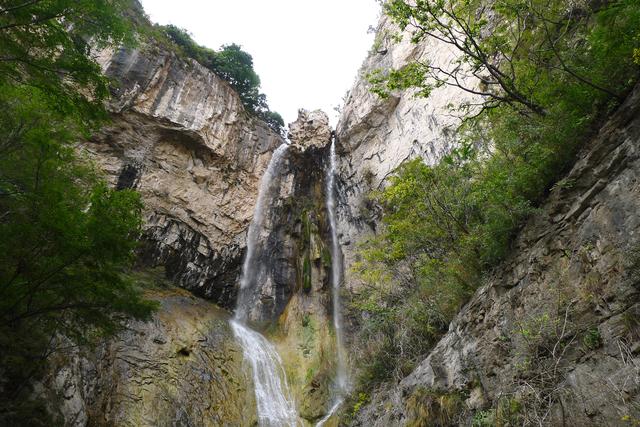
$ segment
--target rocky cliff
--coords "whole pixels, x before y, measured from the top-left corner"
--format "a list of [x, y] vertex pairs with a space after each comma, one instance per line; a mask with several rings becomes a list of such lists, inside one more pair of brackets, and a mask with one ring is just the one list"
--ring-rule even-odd
[[134, 188], [141, 193], [145, 206], [144, 246], [141, 255], [141, 263], [147, 266], [164, 266], [168, 277], [179, 285], [230, 309], [235, 303], [237, 277], [245, 244], [245, 236], [257, 197], [259, 182], [274, 149], [284, 141], [264, 123], [250, 116], [245, 112], [239, 97], [227, 83], [193, 60], [179, 58], [171, 49], [151, 43], [134, 50], [123, 49], [101, 51], [97, 58], [107, 76], [114, 79], [111, 124], [82, 146], [106, 173], [112, 184], [122, 188]]
[[[340, 189], [339, 228], [346, 266], [353, 262], [358, 242], [375, 229], [377, 221], [375, 209], [370, 206], [366, 196], [370, 190], [383, 188], [386, 180], [403, 161], [421, 157], [429, 164], [435, 163], [455, 145], [455, 129], [460, 125], [460, 115], [454, 108], [474, 99], [469, 94], [453, 86], [445, 86], [435, 89], [428, 99], [417, 97], [414, 90], [392, 92], [386, 100], [371, 92], [368, 75], [377, 70], [399, 69], [413, 61], [427, 59], [444, 67], [456, 60], [456, 53], [449, 45], [431, 40], [418, 44], [412, 43], [409, 31], [403, 33], [387, 16], [383, 15], [377, 27], [374, 45], [358, 73], [357, 79], [347, 98], [342, 110], [336, 132], [338, 142]], [[347, 268], [345, 282], [347, 286], [354, 286], [358, 281], [350, 275]]]
[[487, 423], [597, 426], [634, 424], [640, 417], [640, 361], [638, 341], [640, 337], [640, 294], [638, 290], [638, 257], [640, 221], [637, 215], [640, 171], [640, 87], [636, 89], [627, 101], [584, 149], [572, 170], [552, 191], [548, 200], [520, 233], [511, 256], [496, 270], [450, 325], [449, 331], [423, 362], [394, 388], [380, 393], [360, 415], [357, 425], [406, 425], [427, 412], [434, 417], [445, 416], [447, 423], [467, 425], [473, 420], [485, 419]]
[[53, 356], [51, 373], [38, 387], [42, 396], [49, 401], [53, 413], [59, 413], [64, 420], [59, 425], [76, 426], [170, 426], [179, 425], [220, 426], [250, 425], [256, 419], [251, 378], [242, 367], [242, 353], [234, 339], [227, 320], [229, 315], [213, 305], [191, 295], [186, 291], [169, 288], [154, 290], [151, 296], [162, 304], [151, 322], [129, 322], [125, 331], [94, 349], [76, 349]]
[[[595, 138], [585, 146], [572, 170], [551, 192], [548, 200], [519, 234], [512, 254], [496, 269], [450, 325], [449, 331], [419, 366], [404, 380], [373, 392], [370, 403], [361, 407], [352, 425], [400, 426], [455, 425], [578, 425], [582, 426], [631, 425], [640, 419], [638, 291], [638, 178], [640, 171], [637, 143], [640, 138], [640, 91], [638, 87]], [[410, 92], [393, 94], [385, 101], [367, 92], [366, 74], [378, 68], [400, 67], [409, 60], [426, 57], [445, 65], [455, 56], [439, 44], [386, 43], [394, 28], [384, 17], [378, 29], [378, 38], [346, 103], [337, 131], [342, 156], [340, 230], [346, 256], [346, 268], [355, 257], [357, 243], [376, 229], [376, 213], [367, 204], [366, 191], [384, 186], [385, 180], [403, 160], [418, 156], [433, 164], [456, 143], [451, 131], [456, 122], [446, 104], [459, 105], [469, 99], [462, 93], [441, 87], [427, 99], [415, 99]], [[347, 276], [346, 287], [358, 287], [357, 280]]]
[[[136, 49], [104, 50], [96, 55], [106, 75], [114, 81], [110, 124], [78, 147], [104, 171], [112, 186], [139, 190], [144, 204], [143, 244], [139, 256], [139, 267], [213, 302], [231, 311], [235, 305], [247, 230], [253, 216], [261, 180], [275, 149], [285, 141], [265, 124], [246, 113], [236, 92], [225, 82], [193, 60], [180, 57], [168, 47], [149, 42]], [[128, 331], [94, 351], [68, 355], [57, 360], [43, 388], [53, 390], [66, 425], [250, 425], [255, 422], [253, 390], [247, 368], [240, 365], [241, 355], [230, 338], [226, 315], [207, 303], [186, 295], [156, 294], [163, 307], [151, 323], [133, 323]], [[273, 177], [266, 216], [255, 261], [262, 265], [250, 317], [258, 328], [268, 328], [267, 335], [279, 346], [303, 421], [312, 423], [323, 417], [330, 403], [329, 389], [333, 374], [335, 339], [332, 332], [330, 291], [330, 234], [325, 205], [325, 164], [332, 135], [326, 114], [301, 110], [299, 120], [291, 126], [291, 145]]]

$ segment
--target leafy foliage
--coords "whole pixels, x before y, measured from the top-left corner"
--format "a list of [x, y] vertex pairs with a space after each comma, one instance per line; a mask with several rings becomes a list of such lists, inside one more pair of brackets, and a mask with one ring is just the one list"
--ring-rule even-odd
[[266, 96], [259, 91], [260, 85], [260, 79], [253, 68], [253, 57], [236, 44], [223, 45], [219, 51], [215, 51], [206, 47], [198, 45], [191, 37], [187, 31], [172, 25], [168, 25], [163, 28], [169, 38], [181, 48], [184, 54], [194, 59], [204, 66], [209, 69], [228, 82], [236, 91], [240, 97], [245, 107], [248, 111], [267, 123], [271, 128], [279, 134], [283, 133], [284, 121], [278, 113], [270, 111], [267, 103]]
[[0, 423], [4, 425], [58, 425], [60, 420], [47, 420], [49, 413], [43, 402], [31, 400], [32, 381], [42, 373], [48, 357], [62, 347], [94, 342], [95, 338], [110, 335], [120, 329], [127, 318], [148, 319], [157, 304], [144, 299], [143, 292], [128, 276], [141, 226], [141, 201], [137, 192], [109, 189], [89, 161], [78, 156], [75, 143], [106, 117], [102, 102], [108, 94], [107, 82], [90, 56], [89, 39], [94, 46], [133, 41], [134, 36], [122, 15], [133, 5], [125, 0], [74, 1], [56, 0], [4, 1], [0, 7], [0, 187], [0, 342]]
[[[429, 96], [432, 90], [441, 86], [454, 86], [481, 97], [479, 104], [466, 104], [467, 109], [484, 111], [505, 104], [525, 114], [548, 114], [546, 100], [546, 82], [539, 73], [553, 75], [555, 79], [576, 83], [617, 100], [622, 100], [626, 85], [615, 87], [608, 76], [597, 73], [587, 60], [601, 57], [590, 50], [598, 47], [597, 39], [601, 36], [594, 28], [594, 20], [626, 19], [619, 13], [622, 8], [633, 8], [637, 6], [633, 0], [616, 1], [594, 12], [585, 4], [568, 5], [563, 0], [499, 0], [490, 4], [481, 0], [460, 1], [452, 0], [421, 0], [414, 3], [403, 0], [393, 0], [385, 4], [386, 13], [404, 30], [410, 29], [414, 43], [428, 38], [437, 40], [458, 52], [458, 59], [448, 66], [427, 61], [415, 61], [398, 70], [374, 72], [370, 78], [374, 91], [384, 96], [391, 90], [413, 87], [418, 88], [417, 96]], [[617, 31], [622, 28], [631, 29], [629, 33], [618, 33], [614, 35], [620, 43], [610, 46], [626, 57], [633, 56], [630, 46], [637, 45], [637, 31], [618, 23], [610, 29]], [[631, 64], [627, 60], [621, 69], [610, 69], [617, 76], [628, 75]], [[582, 43], [583, 38], [591, 39], [589, 43]], [[609, 57], [613, 53], [599, 52]]]
[[94, 337], [115, 333], [127, 316], [143, 319], [148, 317], [156, 305], [143, 299], [142, 290], [128, 279], [127, 270], [132, 261], [141, 224], [141, 203], [139, 195], [132, 191], [117, 191], [107, 188], [91, 166], [77, 157], [72, 142], [79, 137], [78, 124], [47, 108], [48, 99], [39, 90], [24, 86], [0, 86], [0, 104], [4, 113], [0, 119], [0, 236], [0, 359], [2, 366], [2, 391], [18, 401], [26, 397], [21, 393], [28, 391], [27, 382], [42, 369], [47, 357], [58, 348], [60, 334], [76, 343], [91, 342]]
[[[635, 59], [640, 37], [640, 3], [636, 0], [616, 0], [597, 10], [567, 8], [566, 2], [500, 0], [490, 10], [478, 2], [420, 1], [411, 4], [398, 0], [388, 2], [387, 11], [403, 28], [413, 26], [415, 42], [432, 36], [460, 50], [461, 60], [445, 73], [434, 64], [413, 63], [400, 70], [379, 71], [370, 77], [373, 91], [384, 97], [391, 91], [415, 88], [418, 96], [427, 96], [438, 86], [453, 85], [476, 92], [476, 88], [460, 84], [471, 74], [480, 79], [477, 105], [462, 106], [466, 117], [459, 131], [460, 146], [435, 166], [428, 166], [416, 159], [401, 166], [387, 188], [369, 196], [383, 208], [383, 230], [360, 249], [361, 261], [353, 267], [366, 284], [352, 298], [350, 306], [354, 318], [360, 318], [356, 343], [362, 352], [360, 389], [367, 389], [382, 381], [401, 377], [427, 352], [465, 301], [482, 282], [483, 274], [506, 256], [515, 233], [570, 164], [580, 146], [599, 126], [636, 82], [639, 69]], [[493, 12], [500, 18], [490, 19]]]
[[99, 66], [90, 57], [91, 46], [100, 47], [110, 44], [134, 43], [130, 24], [120, 16], [120, 12], [131, 8], [131, 0], [3, 0], [0, 6], [0, 80], [37, 87], [46, 95], [48, 105], [68, 114], [77, 114], [91, 120], [104, 116], [101, 101], [108, 96], [108, 81], [101, 75]]

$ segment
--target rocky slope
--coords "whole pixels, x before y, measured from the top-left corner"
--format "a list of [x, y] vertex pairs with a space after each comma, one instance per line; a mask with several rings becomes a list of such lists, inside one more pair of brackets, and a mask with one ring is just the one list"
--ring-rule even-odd
[[494, 423], [597, 426], [634, 424], [640, 419], [640, 339], [638, 275], [640, 166], [640, 86], [593, 140], [585, 147], [573, 169], [553, 190], [548, 200], [520, 233], [513, 253], [495, 272], [451, 324], [449, 331], [424, 361], [396, 387], [377, 396], [374, 402], [361, 413], [357, 425], [404, 425], [413, 421], [425, 410], [435, 419], [449, 410], [443, 403], [456, 401], [453, 411], [445, 418], [451, 423], [469, 424], [473, 417]]
[[[636, 90], [595, 139], [586, 145], [571, 173], [555, 187], [540, 212], [520, 233], [513, 253], [495, 272], [451, 324], [448, 333], [412, 374], [397, 384], [376, 391], [360, 410], [352, 424], [384, 426], [479, 425], [632, 425], [640, 420], [639, 301], [637, 255], [640, 221], [637, 216], [640, 166], [637, 145], [640, 135], [640, 88]], [[456, 57], [447, 47], [431, 43], [411, 44], [409, 40], [391, 44], [394, 27], [384, 16], [379, 26], [377, 40], [346, 103], [336, 132], [341, 153], [340, 230], [347, 270], [357, 255], [357, 244], [376, 228], [378, 217], [365, 198], [368, 190], [385, 186], [385, 180], [402, 161], [419, 156], [433, 164], [456, 143], [453, 130], [457, 122], [446, 105], [460, 105], [468, 100], [468, 95], [450, 88], [439, 88], [427, 99], [415, 99], [411, 92], [397, 93], [384, 100], [367, 91], [366, 75], [376, 69], [398, 68], [412, 60], [426, 57], [439, 64], [447, 64]], [[356, 278], [346, 275], [346, 287], [360, 286]]]

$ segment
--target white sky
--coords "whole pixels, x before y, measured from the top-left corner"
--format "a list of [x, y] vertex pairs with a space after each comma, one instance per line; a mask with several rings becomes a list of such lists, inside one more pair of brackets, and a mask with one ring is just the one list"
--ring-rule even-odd
[[379, 8], [376, 0], [142, 0], [145, 10], [153, 22], [164, 24], [170, 23], [188, 30], [196, 42], [216, 50], [223, 44], [238, 43], [254, 58], [254, 68], [261, 78], [262, 92], [266, 94], [270, 108], [283, 116], [286, 125], [296, 119], [298, 108], [315, 109], [320, 108], [329, 114], [334, 125], [337, 115], [333, 109], [342, 103], [342, 96], [351, 88], [359, 68], [373, 42], [373, 34], [368, 34], [367, 29], [377, 23]]

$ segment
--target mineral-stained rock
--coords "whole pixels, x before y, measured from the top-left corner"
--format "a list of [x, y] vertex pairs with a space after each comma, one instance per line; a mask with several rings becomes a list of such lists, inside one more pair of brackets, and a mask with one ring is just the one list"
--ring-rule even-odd
[[[145, 206], [143, 244], [140, 250], [140, 267], [163, 266], [166, 277], [178, 285], [228, 308], [234, 307], [247, 229], [253, 216], [260, 181], [275, 147], [285, 142], [264, 124], [246, 114], [237, 95], [228, 84], [195, 62], [179, 58], [166, 48], [146, 44], [138, 50], [99, 51], [98, 58], [108, 76], [116, 80], [111, 107], [113, 121], [103, 131], [80, 146], [105, 172], [110, 182], [118, 188], [133, 188], [141, 193]], [[306, 419], [318, 421], [330, 405], [329, 386], [334, 362], [328, 279], [330, 273], [329, 232], [325, 209], [325, 164], [333, 132], [325, 112], [301, 110], [299, 120], [291, 126], [292, 148], [288, 150], [273, 178], [274, 191], [254, 259], [261, 264], [249, 315], [256, 327], [271, 323], [272, 336], [285, 361], [292, 387]], [[91, 404], [91, 399], [108, 399], [112, 391], [104, 389], [94, 397], [73, 395], [76, 402], [95, 409], [95, 415], [117, 423], [152, 423], [152, 415], [133, 403], [107, 400]], [[138, 399], [155, 399], [159, 392], [145, 385], [149, 378], [128, 381], [117, 379], [120, 389]], [[186, 343], [167, 353], [150, 354], [160, 366], [195, 355], [190, 344]], [[211, 398], [194, 390], [194, 403], [183, 411], [183, 417], [200, 416], [204, 410], [199, 406]], [[169, 333], [153, 330], [143, 344], [166, 348], [172, 341]], [[190, 385], [173, 378], [173, 371], [161, 371], [156, 376], [169, 382], [169, 391], [191, 391]], [[212, 419], [222, 425], [250, 425], [251, 417], [238, 424], [232, 411]], [[240, 404], [254, 405], [251, 400], [223, 391], [229, 400], [229, 407]], [[203, 425], [194, 418], [175, 418], [173, 412], [168, 418], [184, 425]], [[137, 385], [154, 390], [149, 397], [141, 397]], [[187, 405], [182, 399], [171, 395], [168, 399]], [[170, 327], [178, 336], [182, 324]], [[132, 338], [130, 346], [142, 345]], [[153, 410], [155, 403], [145, 403]]]
[[[251, 425], [255, 417], [252, 386], [242, 367], [242, 351], [236, 344], [227, 321], [228, 315], [216, 307], [181, 290], [156, 291], [153, 297], [161, 301], [161, 308], [150, 322], [129, 322], [126, 331], [94, 350], [63, 352], [53, 358], [51, 372], [39, 388], [45, 397], [59, 405], [56, 409], [61, 411], [68, 426], [172, 426], [176, 425], [219, 426]], [[57, 393], [57, 398], [47, 396]]]

